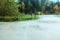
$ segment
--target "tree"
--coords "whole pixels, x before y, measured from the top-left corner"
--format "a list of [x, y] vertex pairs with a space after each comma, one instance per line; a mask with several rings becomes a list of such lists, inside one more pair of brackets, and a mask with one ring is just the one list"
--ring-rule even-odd
[[3, 16], [5, 19], [5, 16], [7, 16], [6, 19], [9, 15], [9, 17], [13, 16], [11, 17], [16, 17], [17, 18], [19, 14], [18, 9], [18, 7], [14, 0], [0, 0], [0, 16]]
[[23, 1], [21, 3], [21, 12], [25, 13], [24, 12], [25, 8], [25, 5]]
[[58, 5], [54, 5], [54, 7], [53, 8], [55, 13], [58, 14], [59, 14], [58, 11], [59, 13], [59, 9]]

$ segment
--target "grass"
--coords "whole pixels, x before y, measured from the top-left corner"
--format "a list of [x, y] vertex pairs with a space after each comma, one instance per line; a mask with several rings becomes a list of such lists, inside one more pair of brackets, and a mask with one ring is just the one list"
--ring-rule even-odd
[[19, 15], [18, 17], [10, 16], [0, 17], [0, 22], [9, 22], [18, 21], [22, 21], [31, 20], [35, 20], [39, 18], [38, 16], [34, 16], [33, 14], [33, 16], [29, 15]]
[[24, 16], [19, 16], [19, 21], [31, 20], [35, 20], [39, 18], [38, 16], [32, 15], [33, 16], [29, 15], [22, 15]]

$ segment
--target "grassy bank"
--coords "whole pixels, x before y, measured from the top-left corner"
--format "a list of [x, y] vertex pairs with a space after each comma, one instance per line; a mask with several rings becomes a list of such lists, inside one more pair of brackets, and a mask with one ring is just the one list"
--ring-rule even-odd
[[30, 16], [32, 15], [21, 15], [23, 16], [19, 16], [19, 21], [31, 20], [35, 20], [39, 18], [36, 14], [36, 16], [34, 15]]
[[9, 16], [1, 17], [0, 15], [0, 22], [9, 22], [18, 21], [22, 21], [31, 20], [35, 20], [39, 18], [38, 16], [32, 15], [33, 16], [29, 15], [22, 15], [18, 16], [14, 17], [16, 16]]

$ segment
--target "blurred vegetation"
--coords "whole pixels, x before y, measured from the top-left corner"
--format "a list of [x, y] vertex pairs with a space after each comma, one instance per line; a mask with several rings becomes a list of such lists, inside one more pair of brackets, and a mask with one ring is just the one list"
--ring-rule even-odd
[[[0, 21], [10, 21], [23, 20], [27, 20], [32, 18], [29, 16], [25, 16], [24, 14], [24, 16], [20, 14], [23, 14], [25, 9], [25, 7], [24, 2], [21, 2], [21, 5], [18, 4], [14, 1], [16, 0], [0, 0]], [[20, 11], [22, 12], [19, 12], [18, 7], [21, 7]]]
[[33, 16], [29, 15], [22, 15], [18, 17], [19, 19], [19, 21], [23, 21], [30, 20], [35, 20], [39, 18], [36, 14], [36, 17], [34, 14]]
[[41, 14], [39, 15], [43, 14], [41, 15], [46, 14], [57, 14], [55, 15], [60, 14], [60, 2], [56, 1], [58, 2], [56, 2], [45, 0], [19, 0], [19, 4], [18, 2], [19, 6], [20, 4], [19, 11], [20, 12], [22, 13], [23, 12], [26, 14], [32, 14], [30, 15], [35, 14]]
[[[0, 0], [0, 21], [11, 21], [22, 20], [26, 20], [33, 19], [37, 18], [36, 14], [37, 15], [50, 14], [54, 14], [59, 15], [60, 13], [60, 2], [55, 2], [55, 3], [51, 1], [49, 3], [48, 0], [42, 1], [43, 0], [38, 1], [40, 0], [18, 0], [18, 2], [15, 2], [15, 0]], [[33, 17], [34, 15], [34, 18]]]
[[[14, 19], [17, 20], [19, 20], [17, 18], [19, 14], [20, 16], [20, 13], [18, 11], [18, 6], [15, 2], [14, 0], [0, 0], [0, 16], [3, 16], [1, 17], [0, 18], [0, 20], [9, 21], [10, 20], [14, 20]], [[12, 19], [12, 15], [14, 18]]]

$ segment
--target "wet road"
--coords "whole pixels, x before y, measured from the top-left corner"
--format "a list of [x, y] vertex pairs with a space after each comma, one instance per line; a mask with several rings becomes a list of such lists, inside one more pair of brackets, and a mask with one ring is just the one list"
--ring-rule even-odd
[[41, 17], [37, 20], [26, 21], [16, 22], [0, 22], [0, 40], [60, 40], [60, 17], [59, 17], [55, 15], [42, 15], [38, 17]]

